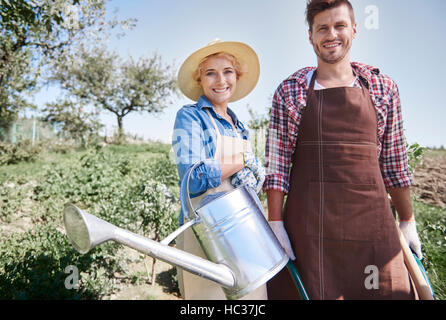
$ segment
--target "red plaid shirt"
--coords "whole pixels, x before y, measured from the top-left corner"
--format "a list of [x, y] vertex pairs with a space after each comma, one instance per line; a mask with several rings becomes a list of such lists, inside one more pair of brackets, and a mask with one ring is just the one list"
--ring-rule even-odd
[[[387, 76], [379, 73], [378, 69], [364, 64], [353, 62], [352, 67], [361, 78], [366, 82], [377, 113], [378, 127], [377, 133], [378, 139], [377, 152], [381, 171], [386, 188], [410, 186], [413, 182], [411, 173], [409, 169], [406, 150], [406, 144], [403, 129], [400, 98], [397, 85]], [[292, 155], [295, 149], [303, 107], [305, 107], [309, 85], [307, 81], [307, 73], [317, 68], [308, 67], [299, 70], [281, 83], [274, 94], [266, 147], [266, 178], [264, 189], [274, 189], [287, 193], [289, 189], [290, 169]]]

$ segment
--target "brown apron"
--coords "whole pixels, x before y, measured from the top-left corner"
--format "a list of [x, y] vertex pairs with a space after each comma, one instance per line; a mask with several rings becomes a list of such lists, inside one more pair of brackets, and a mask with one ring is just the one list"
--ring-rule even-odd
[[[293, 155], [289, 190], [284, 213], [284, 223], [297, 258], [294, 262], [311, 299], [413, 299], [415, 295], [404, 261], [395, 222], [389, 204], [379, 165], [377, 153], [377, 118], [375, 109], [368, 91], [363, 84], [361, 88], [341, 87], [318, 90], [313, 90], [316, 77], [316, 70], [310, 84], [305, 112], [300, 125], [296, 149]], [[286, 268], [268, 283], [268, 299], [299, 299], [298, 292]]]

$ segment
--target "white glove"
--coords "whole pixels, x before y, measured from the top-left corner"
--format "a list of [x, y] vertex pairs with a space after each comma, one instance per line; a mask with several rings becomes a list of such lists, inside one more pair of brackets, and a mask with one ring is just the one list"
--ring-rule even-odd
[[415, 253], [420, 260], [424, 258], [423, 257], [421, 249], [421, 243], [417, 232], [415, 220], [411, 220], [413, 221], [402, 221], [399, 223], [399, 227], [408, 245]]
[[288, 235], [284, 227], [283, 221], [270, 221], [268, 222], [272, 230], [282, 246], [288, 256], [291, 260], [295, 260], [296, 258], [293, 251]]

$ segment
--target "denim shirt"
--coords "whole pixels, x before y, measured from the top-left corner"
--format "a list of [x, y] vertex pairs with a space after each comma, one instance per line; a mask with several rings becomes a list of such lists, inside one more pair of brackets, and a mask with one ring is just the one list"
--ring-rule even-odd
[[[219, 159], [213, 159], [216, 152], [217, 135], [213, 124], [206, 110], [208, 109], [215, 121], [221, 135], [235, 137], [241, 136], [245, 140], [249, 140], [249, 132], [242, 122], [238, 120], [234, 112], [228, 106], [227, 113], [232, 118], [238, 133], [235, 132], [231, 124], [216, 112], [215, 108], [207, 98], [203, 95], [199, 99], [196, 104], [184, 106], [177, 112], [172, 140], [172, 144], [180, 180], [179, 185], [188, 169], [194, 164], [204, 159], [204, 163], [197, 167], [191, 174], [189, 182], [189, 190], [191, 198], [196, 197], [202, 194], [208, 189], [218, 187], [221, 183], [221, 171]], [[183, 212], [181, 212], [179, 219], [181, 225], [183, 221]]]

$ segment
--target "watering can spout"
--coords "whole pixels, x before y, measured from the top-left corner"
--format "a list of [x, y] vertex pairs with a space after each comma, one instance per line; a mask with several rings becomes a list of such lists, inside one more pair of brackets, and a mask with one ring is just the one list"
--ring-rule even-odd
[[79, 252], [85, 254], [96, 246], [107, 241], [115, 241], [143, 253], [179, 267], [185, 270], [218, 283], [224, 287], [229, 288], [235, 286], [236, 282], [235, 277], [230, 268], [225, 265], [214, 263], [178, 249], [157, 242], [120, 228], [82, 210], [72, 204], [66, 204], [64, 211], [64, 222], [68, 237], [74, 248]]

